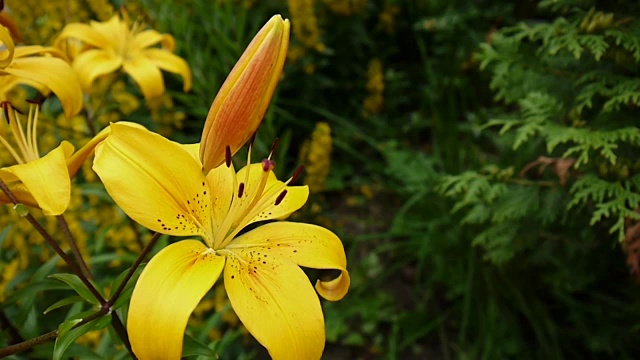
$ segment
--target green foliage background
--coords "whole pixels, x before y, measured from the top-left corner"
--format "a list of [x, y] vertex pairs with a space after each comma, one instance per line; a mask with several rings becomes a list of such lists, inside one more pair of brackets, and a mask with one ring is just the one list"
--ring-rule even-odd
[[[278, 171], [287, 176], [297, 166], [300, 148], [319, 120], [331, 125], [334, 145], [327, 189], [311, 198], [321, 211], [302, 210], [301, 218], [328, 226], [342, 237], [348, 254], [353, 286], [344, 301], [323, 304], [327, 328], [326, 358], [429, 358], [492, 359], [633, 358], [640, 350], [640, 291], [635, 281], [639, 258], [630, 249], [639, 236], [631, 228], [640, 218], [640, 5], [635, 1], [551, 0], [517, 2], [501, 0], [450, 1], [370, 0], [349, 15], [332, 13], [327, 1], [312, 1], [325, 50], [307, 49], [299, 61], [287, 64], [277, 95], [258, 135], [257, 150], [264, 155], [274, 136], [282, 137]], [[176, 36], [178, 53], [190, 63], [194, 74], [194, 88], [189, 94], [173, 93], [177, 107], [187, 114], [184, 131], [173, 135], [179, 141], [196, 141], [216, 90], [254, 33], [275, 12], [297, 21], [289, 12], [304, 1], [144, 1], [139, 2], [156, 29]], [[215, 349], [222, 358], [261, 357], [263, 353], [242, 337], [238, 329], [228, 329], [214, 345], [206, 336], [206, 328], [220, 325], [218, 318], [191, 332], [196, 340]], [[381, 62], [384, 76], [383, 110], [373, 115], [362, 110], [367, 95], [367, 64], [374, 58]], [[396, 8], [392, 31], [382, 27], [380, 18]]]

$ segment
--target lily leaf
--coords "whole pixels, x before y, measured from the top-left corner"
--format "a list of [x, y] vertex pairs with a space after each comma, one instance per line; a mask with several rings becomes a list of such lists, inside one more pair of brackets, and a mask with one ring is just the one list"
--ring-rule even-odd
[[[140, 266], [136, 270], [133, 275], [129, 280], [118, 299], [117, 298], [113, 305], [113, 309], [117, 309], [127, 303], [131, 297], [134, 287], [144, 267]], [[126, 270], [117, 277], [112, 285], [111, 289], [117, 289], [120, 285], [124, 279], [129, 270]]]
[[89, 290], [82, 282], [78, 276], [71, 274], [62, 273], [60, 274], [54, 274], [49, 276], [49, 277], [63, 282], [67, 284], [71, 287], [84, 299], [88, 302], [95, 305], [99, 305], [99, 302]]
[[99, 330], [107, 326], [111, 320], [111, 316], [110, 314], [91, 321], [76, 328], [72, 327], [82, 321], [81, 319], [74, 319], [68, 320], [62, 323], [59, 328], [59, 333], [54, 346], [54, 350], [52, 356], [52, 360], [58, 360], [62, 359], [65, 352], [68, 348], [77, 338], [90, 331]]
[[204, 344], [198, 341], [189, 335], [185, 335], [183, 345], [183, 352], [182, 357], [195, 356], [204, 356], [210, 358], [216, 358], [217, 356], [216, 352]]
[[47, 308], [43, 313], [45, 315], [51, 311], [70, 304], [80, 302], [84, 299], [80, 296], [71, 296], [58, 301]]

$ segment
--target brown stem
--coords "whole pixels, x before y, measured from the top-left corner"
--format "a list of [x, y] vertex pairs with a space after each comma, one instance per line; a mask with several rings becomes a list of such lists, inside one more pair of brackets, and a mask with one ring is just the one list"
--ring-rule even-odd
[[[41, 235], [45, 240], [62, 259], [80, 279], [83, 283], [93, 295], [101, 304], [105, 304], [106, 302], [102, 296], [91, 283], [82, 273], [78, 267], [64, 251], [60, 247], [47, 231], [42, 226], [29, 212], [24, 216]], [[4, 182], [0, 178], [0, 188], [15, 205], [19, 204], [17, 199]]]
[[125, 328], [116, 311], [113, 311], [112, 314], [111, 324], [118, 335], [122, 341], [124, 345], [128, 351], [132, 359], [137, 359], [135, 355], [132, 350], [130, 342]]
[[[84, 276], [78, 267], [71, 259], [60, 247], [50, 235], [34, 217], [29, 212], [24, 216], [41, 235], [54, 250], [80, 279], [87, 288], [98, 301], [101, 305], [101, 311], [107, 312], [111, 311], [111, 307], [88, 279], [86, 276]], [[113, 314], [112, 323], [114, 329], [125, 345], [133, 357], [133, 353], [131, 349], [126, 330], [115, 312]], [[0, 188], [15, 205], [19, 204], [17, 199], [4, 182], [0, 178]]]
[[123, 291], [126, 285], [133, 275], [146, 256], [152, 249], [162, 234], [158, 233], [154, 233], [154, 234], [148, 243], [144, 248], [129, 270], [122, 282], [121, 282], [111, 298], [108, 302], [111, 306], [115, 303]]
[[93, 277], [86, 263], [83, 258], [77, 245], [70, 231], [70, 229], [63, 215], [58, 215], [56, 217], [60, 226], [63, 230], [76, 261], [80, 268], [80, 270], [84, 276], [93, 281]]
[[[0, 359], [23, 351], [28, 350], [38, 345], [45, 343], [54, 339], [58, 336], [58, 330], [55, 330], [39, 336], [35, 338], [24, 341], [17, 344], [5, 347], [0, 349]], [[72, 327], [73, 330], [91, 321], [95, 320], [109, 312], [105, 309], [101, 309], [93, 314], [85, 318], [77, 324]]]

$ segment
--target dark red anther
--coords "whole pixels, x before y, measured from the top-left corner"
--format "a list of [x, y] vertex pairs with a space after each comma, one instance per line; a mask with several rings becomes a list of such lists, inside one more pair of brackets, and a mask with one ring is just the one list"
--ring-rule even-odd
[[239, 185], [238, 192], [238, 198], [242, 198], [242, 197], [244, 193], [245, 185], [242, 181]]
[[286, 195], [288, 191], [285, 189], [279, 194], [275, 201], [275, 204], [273, 205], [277, 206], [282, 202]]
[[8, 125], [9, 123], [10, 125], [9, 111], [9, 107], [10, 109], [11, 105], [9, 101], [2, 101], [1, 103], [0, 101], [0, 106], [2, 107], [4, 114], [5, 119]]
[[263, 159], [262, 162], [263, 171], [266, 172], [273, 170], [275, 167], [275, 161], [268, 159]]
[[290, 184], [294, 183], [298, 178], [304, 169], [304, 165], [299, 165], [294, 172], [291, 179]]
[[225, 163], [228, 168], [230, 168], [232, 161], [232, 157], [231, 150], [229, 145], [227, 145], [225, 149]]
[[279, 138], [275, 138], [271, 146], [270, 153], [270, 157], [274, 153], [279, 143]]
[[41, 110], [42, 105], [44, 102], [45, 98], [39, 93], [38, 92], [35, 99], [27, 99], [26, 102], [28, 103], [37, 105], [39, 110]]

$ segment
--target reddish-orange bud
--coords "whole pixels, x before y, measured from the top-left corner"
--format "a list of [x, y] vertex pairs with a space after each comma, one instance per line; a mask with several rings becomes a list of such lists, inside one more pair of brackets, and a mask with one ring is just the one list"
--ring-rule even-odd
[[225, 161], [225, 147], [229, 145], [233, 154], [243, 146], [256, 130], [262, 120], [270, 102], [281, 74], [286, 56], [289, 42], [290, 23], [279, 15], [275, 15], [267, 22], [250, 43], [224, 82], [211, 107], [206, 120], [202, 135], [200, 149], [200, 158], [203, 164], [203, 169], [205, 173], [221, 164]]

